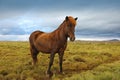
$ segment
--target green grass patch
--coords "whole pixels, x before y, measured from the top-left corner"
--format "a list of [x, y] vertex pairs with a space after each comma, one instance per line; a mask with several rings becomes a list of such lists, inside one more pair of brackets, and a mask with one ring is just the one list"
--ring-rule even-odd
[[[54, 74], [53, 75], [51, 79], [54, 80], [119, 80], [120, 78], [119, 73], [120, 75], [120, 42], [98, 42], [77, 41], [73, 42], [68, 42], [68, 45], [64, 55], [63, 68], [63, 74], [60, 74], [58, 73], [59, 69], [59, 64], [58, 55], [56, 54], [54, 61], [54, 63], [51, 70], [52, 70]], [[49, 61], [49, 54], [43, 54], [39, 53], [38, 58], [38, 62], [36, 66], [33, 66], [32, 64], [32, 60], [29, 49], [29, 43], [27, 42], [0, 42], [0, 80], [49, 80], [49, 78], [47, 74], [46, 76], [46, 71], [48, 67]]]

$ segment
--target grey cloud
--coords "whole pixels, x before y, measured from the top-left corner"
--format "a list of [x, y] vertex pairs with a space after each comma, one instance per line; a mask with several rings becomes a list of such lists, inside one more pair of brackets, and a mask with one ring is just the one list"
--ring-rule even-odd
[[[65, 17], [68, 13], [70, 13], [69, 11], [65, 13], [59, 12], [47, 12], [52, 15], [49, 16], [48, 14], [44, 13], [44, 14], [39, 12], [35, 12], [31, 13], [31, 11], [29, 12], [28, 10], [28, 12], [23, 14], [23, 16], [21, 15], [17, 15], [17, 17], [13, 18], [8, 18], [8, 21], [6, 21], [3, 23], [2, 24], [3, 20], [2, 22], [3, 18], [0, 22], [1, 22], [0, 25], [1, 29], [2, 30], [2, 27], [3, 29], [4, 30], [0, 32], [2, 33], [1, 34], [3, 33], [5, 29], [10, 31], [8, 32], [11, 34], [13, 34], [11, 30], [15, 30], [14, 33], [15, 33], [18, 31], [16, 30], [21, 30], [22, 32], [23, 33], [19, 33], [19, 31], [18, 32], [18, 34], [30, 34], [33, 31], [38, 29], [46, 32], [50, 32], [57, 28], [63, 21]], [[103, 11], [95, 12], [94, 10], [88, 11], [90, 10], [86, 11], [88, 10], [84, 11], [77, 11], [70, 14], [73, 15], [75, 17], [77, 16], [79, 19], [78, 20], [76, 29], [80, 32], [89, 31], [89, 33], [96, 32], [102, 32], [100, 33], [105, 32], [118, 32], [120, 27], [120, 16], [118, 15], [119, 13], [120, 12], [115, 10], [112, 12], [108, 10], [108, 11], [101, 12]], [[6, 29], [5, 27], [6, 25]]]
[[48, 10], [46, 11], [51, 10], [49, 11], [54, 10], [70, 10], [68, 11], [75, 10], [80, 10], [88, 8], [92, 8], [92, 9], [97, 7], [97, 8], [101, 9], [100, 8], [104, 9], [105, 8], [111, 7], [109, 8], [116, 7], [114, 8], [120, 7], [120, 3], [119, 5], [120, 1], [118, 0], [92, 0], [94, 1], [86, 0], [74, 0], [76, 1], [70, 0], [0, 0], [0, 9], [4, 9], [9, 10], [16, 9], [14, 10], [18, 9], [25, 10], [23, 9], [27, 10], [31, 9], [31, 8], [44, 11], [44, 10]]
[[0, 35], [0, 41], [28, 41], [29, 37], [29, 35]]
[[76, 1], [69, 0], [69, 4], [68, 1], [68, 0], [61, 1], [56, 0], [54, 1], [50, 1], [46, 2], [45, 0], [42, 1], [42, 0], [18, 0], [0, 0], [0, 35], [28, 35], [32, 32], [36, 30], [42, 30], [40, 31], [50, 32], [54, 30], [62, 23], [65, 18], [65, 16], [69, 16], [70, 15], [74, 17], [78, 17], [76, 31], [76, 35], [79, 36], [90, 36], [97, 37], [95, 36], [104, 37], [120, 37], [120, 32], [119, 34], [120, 26], [120, 14], [119, 16], [120, 11], [119, 9], [120, 5], [119, 0], [98, 0], [92, 1], [88, 0], [82, 1], [84, 0], [74, 0]]
[[4, 20], [0, 20], [0, 26], [1, 30], [0, 28], [0, 34], [5, 35], [7, 35], [18, 34], [16, 35], [21, 34], [25, 34], [24, 30], [20, 27], [19, 26], [16, 22], [15, 20], [11, 20], [8, 19]]
[[11, 26], [7, 27], [9, 26], [5, 27], [1, 26], [0, 34], [3, 35], [20, 35], [18, 34], [24, 35], [25, 33], [25, 31], [21, 28], [18, 26]]

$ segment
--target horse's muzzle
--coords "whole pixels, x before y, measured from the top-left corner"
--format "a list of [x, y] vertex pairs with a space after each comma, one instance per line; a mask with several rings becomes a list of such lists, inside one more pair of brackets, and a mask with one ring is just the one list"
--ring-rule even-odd
[[75, 37], [73, 37], [69, 39], [71, 40], [69, 41], [74, 41], [75, 39]]

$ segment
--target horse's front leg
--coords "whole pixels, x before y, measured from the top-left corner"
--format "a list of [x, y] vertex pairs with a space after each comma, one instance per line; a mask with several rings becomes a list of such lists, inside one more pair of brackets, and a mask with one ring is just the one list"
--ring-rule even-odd
[[62, 73], [62, 67], [63, 59], [64, 51], [61, 52], [57, 54], [59, 54], [59, 63], [60, 69], [60, 73]]
[[53, 72], [50, 71], [51, 67], [53, 64], [55, 53], [51, 53], [50, 56], [50, 60], [47, 72], [47, 74], [51, 74]]

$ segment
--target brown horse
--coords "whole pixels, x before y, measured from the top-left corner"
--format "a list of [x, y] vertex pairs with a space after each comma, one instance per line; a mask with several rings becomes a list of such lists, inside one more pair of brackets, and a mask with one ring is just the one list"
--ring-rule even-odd
[[55, 54], [58, 53], [59, 57], [60, 72], [62, 73], [62, 65], [64, 52], [66, 48], [67, 44], [67, 40], [69, 36], [70, 37], [70, 41], [74, 41], [75, 39], [75, 35], [74, 35], [76, 23], [77, 18], [74, 18], [70, 16], [68, 17], [67, 15], [66, 17], [62, 24], [54, 31], [50, 33], [46, 33], [41, 31], [36, 31], [31, 34], [29, 38], [30, 46], [31, 55], [33, 60], [33, 63], [36, 64], [37, 60], [37, 54], [40, 52], [46, 53], [50, 53], [50, 59], [49, 66], [47, 72], [47, 74], [50, 74], [51, 72], [50, 70], [53, 63]]

